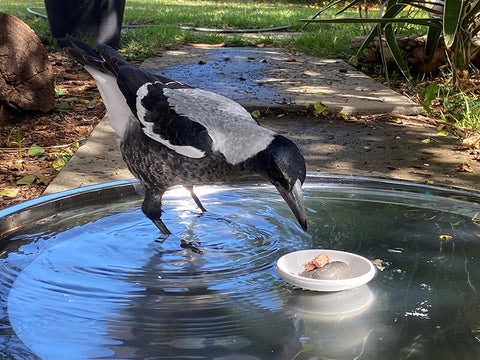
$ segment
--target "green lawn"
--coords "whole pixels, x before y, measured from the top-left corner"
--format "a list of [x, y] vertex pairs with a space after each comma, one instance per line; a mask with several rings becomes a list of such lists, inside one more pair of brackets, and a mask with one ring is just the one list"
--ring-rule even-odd
[[[354, 53], [351, 43], [352, 36], [361, 35], [361, 28], [357, 25], [332, 24], [324, 25], [311, 25], [300, 35], [279, 39], [266, 33], [253, 37], [245, 37], [240, 34], [232, 35], [204, 32], [197, 32], [180, 29], [176, 26], [187, 26], [214, 29], [259, 29], [283, 26], [289, 26], [288, 31], [292, 33], [300, 31], [303, 24], [298, 22], [298, 19], [311, 18], [319, 9], [319, 5], [314, 5], [312, 1], [287, 1], [283, 0], [269, 1], [227, 0], [222, 1], [206, 0], [128, 0], [125, 11], [124, 24], [158, 25], [136, 29], [127, 29], [123, 31], [121, 47], [129, 58], [144, 58], [163, 48], [175, 48], [188, 43], [224, 43], [238, 46], [262, 44], [287, 47], [294, 50], [326, 57], [348, 57]], [[50, 43], [48, 25], [46, 19], [27, 13], [27, 7], [43, 7], [43, 1], [9, 0], [0, 0], [0, 10], [17, 16], [30, 25], [46, 44]], [[45, 13], [45, 9], [34, 9], [39, 12]], [[333, 17], [334, 10], [327, 14]]]

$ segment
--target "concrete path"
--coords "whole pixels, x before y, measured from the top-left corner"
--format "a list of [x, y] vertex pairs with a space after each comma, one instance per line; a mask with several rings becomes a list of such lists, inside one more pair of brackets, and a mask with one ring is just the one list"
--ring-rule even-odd
[[193, 86], [222, 94], [249, 108], [256, 108], [260, 110], [268, 108], [281, 108], [285, 109], [304, 108], [320, 100], [332, 113], [357, 114], [374, 114], [391, 113], [416, 114], [422, 111], [420, 107], [405, 97], [377, 82], [365, 74], [360, 72], [342, 60], [316, 58], [311, 56], [290, 54], [285, 49], [271, 48], [208, 48], [186, 47], [181, 50], [165, 52], [161, 57], [147, 59], [141, 67]]
[[[326, 60], [304, 55], [292, 55], [283, 49], [265, 48], [207, 48], [187, 47], [181, 50], [165, 52], [162, 56], [146, 60], [141, 67], [203, 89], [211, 90], [231, 98], [239, 102], [251, 111], [278, 108], [282, 111], [303, 109], [320, 100], [332, 113], [357, 114], [376, 114], [393, 112], [411, 114], [420, 113], [422, 109], [405, 97], [393, 91], [360, 72], [341, 60]], [[114, 132], [109, 126], [109, 122], [106, 117], [94, 130], [85, 145], [83, 145], [47, 188], [44, 194], [49, 194], [65, 190], [93, 184], [125, 179], [132, 177], [122, 160]], [[321, 141], [320, 132], [315, 135], [317, 128], [311, 128], [312, 141]], [[278, 121], [272, 128], [285, 132], [288, 137], [288, 130], [282, 130], [282, 123]], [[312, 161], [308, 165], [310, 170], [317, 170], [320, 165]], [[296, 119], [290, 119], [287, 128]], [[319, 157], [309, 156], [312, 160]], [[300, 127], [302, 119], [298, 119]]]

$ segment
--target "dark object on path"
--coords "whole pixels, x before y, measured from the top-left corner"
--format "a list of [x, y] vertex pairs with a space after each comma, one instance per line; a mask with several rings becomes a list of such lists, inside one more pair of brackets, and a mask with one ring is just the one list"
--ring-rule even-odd
[[85, 37], [93, 41], [97, 44], [105, 43], [118, 49], [125, 5], [125, 0], [44, 0], [52, 36], [57, 39], [69, 36]]
[[47, 112], [53, 108], [55, 95], [53, 71], [46, 51], [36, 34], [24, 23], [14, 16], [0, 12], [0, 60], [0, 102], [5, 104], [14, 109], [33, 110]]
[[244, 108], [237, 103], [218, 94], [191, 87], [179, 82], [138, 69], [124, 60], [115, 50], [105, 45], [99, 45], [97, 53], [85, 45], [73, 39], [60, 39], [59, 45], [86, 68], [95, 79], [114, 129], [120, 137], [122, 155], [129, 169], [145, 186], [146, 194], [142, 207], [144, 212], [164, 234], [171, 234], [161, 219], [162, 196], [167, 189], [175, 185], [182, 185], [189, 190], [198, 207], [206, 211], [193, 191], [193, 186], [235, 180], [243, 176], [259, 174], [274, 185], [288, 204], [303, 229], [307, 229], [306, 216], [303, 200], [302, 187], [306, 174], [305, 161], [295, 144], [283, 136], [261, 127]]

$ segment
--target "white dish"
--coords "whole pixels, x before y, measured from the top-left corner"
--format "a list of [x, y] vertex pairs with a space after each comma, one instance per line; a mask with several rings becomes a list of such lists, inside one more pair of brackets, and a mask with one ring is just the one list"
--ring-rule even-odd
[[[351, 253], [336, 250], [316, 249], [311, 249], [307, 250], [302, 250], [286, 254], [278, 260], [276, 268], [277, 272], [282, 279], [291, 284], [304, 289], [329, 292], [346, 290], [358, 287], [367, 283], [374, 277], [376, 270], [372, 262], [361, 256]], [[307, 278], [299, 275], [304, 269], [303, 265], [323, 253], [327, 254], [332, 261], [342, 261], [348, 264], [353, 276], [352, 278], [336, 280], [323, 280]]]

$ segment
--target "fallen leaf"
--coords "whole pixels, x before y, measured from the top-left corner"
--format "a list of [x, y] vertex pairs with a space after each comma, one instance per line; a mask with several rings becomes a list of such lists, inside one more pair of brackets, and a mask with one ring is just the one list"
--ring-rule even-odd
[[465, 164], [467, 163], [458, 165], [457, 169], [455, 170], [458, 172], [465, 172], [472, 173], [474, 172], [472, 166], [469, 164]]
[[199, 43], [195, 43], [189, 44], [190, 46], [198, 48], [220, 48], [225, 46], [225, 44], [223, 41], [222, 43], [214, 44]]
[[393, 118], [389, 121], [391, 121], [395, 123], [402, 123], [402, 120], [398, 118]]
[[0, 196], [5, 197], [13, 198], [17, 196], [19, 191], [20, 190], [16, 188], [12, 188], [6, 187], [0, 192]]
[[425, 144], [427, 144], [431, 143], [431, 139], [429, 138], [425, 138], [427, 139], [423, 139], [421, 142]]
[[260, 116], [260, 112], [259, 110], [255, 110], [250, 114], [255, 118], [259, 118]]
[[320, 91], [319, 91], [315, 93], [315, 95], [320, 96], [325, 95], [325, 93]]
[[55, 170], [59, 171], [66, 165], [67, 161], [62, 157], [61, 157], [54, 161], [52, 165]]
[[27, 175], [23, 177], [16, 182], [17, 185], [32, 185], [35, 181], [36, 178], [35, 175]]
[[462, 146], [468, 148], [474, 147], [478, 144], [480, 144], [480, 134], [476, 134], [465, 138], [462, 142]]
[[63, 101], [59, 103], [54, 104], [60, 109], [63, 110], [67, 110], [71, 109], [71, 107], [69, 103], [65, 101]]
[[317, 115], [323, 114], [326, 110], [327, 108], [322, 102], [318, 101], [314, 103], [314, 114]]
[[292, 57], [288, 58], [284, 61], [289, 62], [296, 62], [296, 58]]
[[251, 56], [248, 56], [247, 59], [252, 61], [255, 60], [256, 60], [256, 58]]
[[48, 185], [50, 181], [49, 180], [49, 179], [42, 174], [41, 173], [37, 173], [35, 174], [34, 174], [36, 178], [36, 183], [39, 184]]
[[448, 131], [446, 130], [442, 130], [438, 132], [437, 135], [438, 136], [446, 136], [448, 135]]
[[448, 235], [441, 235], [439, 236], [442, 241], [448, 241], [453, 238], [451, 237], [453, 236]]
[[39, 156], [45, 153], [45, 149], [35, 144], [34, 144], [29, 148], [28, 153], [31, 156]]
[[280, 114], [279, 115], [278, 113], [277, 118], [281, 118], [285, 116], [285, 114], [283, 113]]
[[384, 271], [386, 267], [381, 259], [376, 259], [372, 261], [373, 265], [377, 267], [376, 268], [380, 271]]

